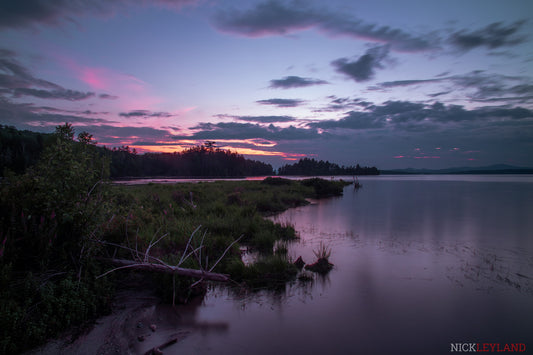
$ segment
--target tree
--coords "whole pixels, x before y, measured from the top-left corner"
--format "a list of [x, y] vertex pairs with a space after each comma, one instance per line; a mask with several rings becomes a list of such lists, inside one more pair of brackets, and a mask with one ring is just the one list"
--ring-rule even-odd
[[36, 270], [45, 270], [52, 259], [56, 263], [70, 263], [74, 260], [79, 263], [81, 250], [92, 228], [97, 224], [103, 210], [102, 205], [103, 182], [109, 177], [109, 160], [99, 153], [91, 142], [92, 136], [83, 132], [79, 137], [79, 142], [74, 141], [74, 128], [67, 123], [57, 127], [54, 134], [55, 143], [44, 150], [38, 163], [21, 176], [11, 176], [2, 186], [0, 202], [2, 212], [0, 216], [1, 235], [5, 236], [5, 260], [9, 260], [18, 266]]
[[0, 319], [0, 353], [18, 353], [41, 342], [67, 327], [87, 319], [106, 303], [108, 298], [108, 286], [104, 280], [94, 280], [100, 267], [94, 257], [101, 247], [92, 240], [101, 229], [106, 214], [105, 181], [109, 173], [109, 161], [93, 143], [90, 134], [79, 134], [78, 141], [74, 141], [74, 130], [70, 123], [57, 127], [53, 137], [54, 143], [46, 148], [41, 155], [39, 161], [22, 175], [10, 174], [0, 182], [0, 308], [2, 315]]

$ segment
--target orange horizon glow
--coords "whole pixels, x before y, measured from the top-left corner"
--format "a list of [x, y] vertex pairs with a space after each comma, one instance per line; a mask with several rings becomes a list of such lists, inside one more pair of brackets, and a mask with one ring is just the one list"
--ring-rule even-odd
[[[281, 157], [286, 160], [296, 160], [301, 157], [305, 157], [306, 154], [291, 153], [287, 153], [278, 151], [268, 151], [256, 149], [224, 146], [219, 149], [221, 149], [233, 152], [242, 155], [265, 156], [277, 156]], [[185, 150], [191, 146], [189, 145], [128, 145], [130, 149], [134, 149], [140, 153], [177, 153]]]
[[[189, 140], [184, 140], [179, 142], [180, 144], [173, 143], [171, 144], [164, 144], [168, 142], [157, 142], [157, 144], [149, 145], [144, 145], [132, 144], [133, 142], [122, 141], [119, 146], [127, 146], [131, 149], [135, 149], [137, 153], [143, 154], [146, 153], [178, 153], [190, 148], [193, 146], [198, 145], [199, 141]], [[307, 156], [307, 154], [295, 153], [290, 153], [278, 151], [269, 151], [260, 149], [226, 146], [219, 146], [220, 149], [247, 156], [279, 157], [285, 160], [296, 160]], [[99, 142], [98, 145], [109, 147], [119, 147], [116, 143], [111, 144], [103, 142]], [[257, 146], [264, 146], [260, 144]]]

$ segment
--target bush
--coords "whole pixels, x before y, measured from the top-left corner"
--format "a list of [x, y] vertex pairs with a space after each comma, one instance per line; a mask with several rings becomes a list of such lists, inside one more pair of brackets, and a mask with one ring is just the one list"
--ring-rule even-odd
[[268, 177], [261, 181], [262, 185], [263, 184], [275, 186], [289, 185], [293, 184], [293, 181], [289, 179], [282, 178], [276, 177]]
[[336, 196], [340, 196], [343, 194], [343, 190], [344, 186], [348, 185], [348, 183], [341, 181], [329, 181], [324, 179], [318, 178], [311, 178], [300, 181], [303, 186], [314, 187], [315, 197], [319, 198]]
[[81, 133], [78, 137], [78, 142], [74, 141], [74, 130], [70, 124], [56, 127], [55, 142], [43, 152], [39, 161], [23, 175], [5, 177], [0, 188], [0, 266], [2, 282], [0, 304], [2, 326], [0, 328], [0, 353], [19, 352], [36, 345], [70, 326], [80, 323], [95, 315], [109, 299], [110, 289], [106, 281], [94, 281], [99, 269], [94, 260], [99, 248], [92, 240], [99, 232], [107, 210], [105, 200], [106, 191], [104, 182], [108, 174], [109, 162], [97, 152], [89, 134]]

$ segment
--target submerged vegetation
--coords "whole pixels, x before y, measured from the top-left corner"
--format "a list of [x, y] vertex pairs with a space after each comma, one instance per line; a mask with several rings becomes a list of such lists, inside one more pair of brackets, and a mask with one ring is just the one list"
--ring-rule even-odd
[[[56, 128], [52, 143], [45, 148], [38, 161], [23, 174], [6, 173], [0, 187], [0, 353], [16, 353], [35, 346], [67, 328], [81, 324], [106, 311], [113, 296], [117, 272], [123, 278], [134, 271], [122, 270], [106, 275], [112, 267], [106, 260], [139, 258], [159, 260], [163, 263], [193, 269], [208, 269], [214, 267], [213, 272], [226, 274], [244, 287], [268, 287], [282, 284], [296, 277], [298, 268], [287, 258], [287, 247], [280, 243], [274, 248], [277, 241], [297, 238], [293, 226], [276, 224], [263, 217], [294, 207], [306, 204], [306, 198], [341, 195], [346, 182], [311, 179], [299, 181], [270, 177], [262, 181], [225, 181], [168, 185], [153, 184], [129, 186], [108, 184], [110, 157], [95, 145], [90, 134], [83, 132], [75, 139], [73, 126], [67, 124]], [[184, 301], [205, 289], [199, 281], [189, 277], [135, 272], [135, 275], [158, 281], [161, 296], [168, 301]], [[245, 265], [241, 258], [241, 245], [260, 253], [261, 257], [254, 263]]]

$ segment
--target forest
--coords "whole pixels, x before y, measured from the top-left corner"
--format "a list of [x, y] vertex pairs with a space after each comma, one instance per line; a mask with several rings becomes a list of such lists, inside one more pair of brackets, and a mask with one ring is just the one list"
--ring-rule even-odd
[[[204, 145], [192, 147], [181, 152], [171, 153], [155, 153], [137, 154], [136, 150], [126, 146], [109, 149], [105, 147], [94, 147], [100, 156], [110, 159], [110, 178], [160, 176], [185, 177], [236, 177], [273, 175], [274, 171], [271, 165], [259, 161], [248, 159], [237, 153], [217, 148], [214, 143], [208, 141]], [[0, 176], [4, 176], [4, 168], [16, 173], [22, 173], [29, 167], [36, 163], [43, 150], [55, 143], [54, 139], [52, 134], [40, 133], [25, 130], [21, 131], [13, 127], [0, 125]], [[92, 144], [96, 143], [91, 136]]]
[[[110, 159], [110, 178], [143, 177], [226, 177], [264, 176], [276, 175], [272, 165], [260, 161], [248, 159], [237, 153], [216, 147], [216, 142], [207, 141], [202, 145], [191, 147], [181, 152], [169, 153], [151, 153], [139, 154], [128, 146], [115, 147], [111, 149], [100, 147], [95, 148], [99, 155]], [[25, 130], [21, 131], [13, 127], [0, 125], [0, 176], [4, 176], [4, 168], [17, 173], [22, 173], [30, 166], [35, 164], [43, 150], [54, 143], [53, 134], [39, 133]], [[304, 158], [293, 164], [287, 164], [280, 167], [277, 174], [281, 176], [295, 175], [300, 176], [362, 175], [377, 175], [381, 172], [375, 167], [361, 167], [358, 163], [354, 166], [343, 166], [327, 161]], [[88, 133], [93, 143], [96, 143]]]

